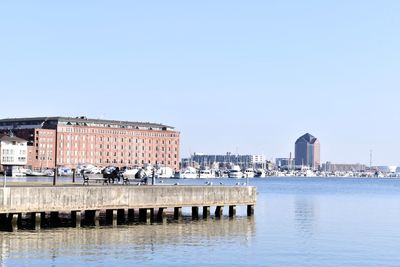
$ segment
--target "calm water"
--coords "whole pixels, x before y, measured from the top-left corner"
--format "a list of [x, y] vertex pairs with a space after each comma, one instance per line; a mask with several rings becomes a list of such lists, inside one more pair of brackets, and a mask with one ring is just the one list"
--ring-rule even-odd
[[[252, 179], [250, 183], [256, 186], [259, 193], [254, 219], [247, 219], [244, 208], [238, 209], [238, 218], [231, 220], [227, 218], [220, 220], [197, 221], [185, 220], [181, 223], [173, 223], [154, 225], [134, 225], [115, 228], [87, 229], [53, 229], [36, 232], [0, 233], [0, 266], [180, 266], [336, 266], [400, 266], [400, 254], [397, 249], [400, 242], [400, 180], [392, 179], [373, 180], [369, 179], [283, 178], [268, 178], [266, 179]], [[196, 183], [203, 184], [205, 180], [197, 181], [179, 181], [179, 183]], [[226, 179], [213, 182], [234, 183], [239, 181]]]

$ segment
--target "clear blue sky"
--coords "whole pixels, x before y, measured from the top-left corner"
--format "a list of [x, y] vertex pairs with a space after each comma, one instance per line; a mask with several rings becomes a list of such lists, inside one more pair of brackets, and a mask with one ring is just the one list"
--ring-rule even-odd
[[177, 127], [182, 133], [182, 155], [187, 156], [190, 152], [221, 153], [264, 153], [268, 158], [285, 157], [293, 150], [296, 138], [308, 131], [320, 139], [322, 160], [345, 163], [369, 163], [369, 150], [373, 150], [373, 164], [400, 165], [399, 151], [400, 147], [400, 1], [233, 1], [12, 1], [0, 1], [0, 69], [1, 117], [37, 116], [56, 115], [159, 122]]

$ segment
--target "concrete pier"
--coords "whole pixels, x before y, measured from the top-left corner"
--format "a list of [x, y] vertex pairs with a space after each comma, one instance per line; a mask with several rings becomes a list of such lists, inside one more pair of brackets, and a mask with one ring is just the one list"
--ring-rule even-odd
[[164, 186], [115, 186], [111, 187], [93, 186], [86, 187], [80, 186], [74, 186], [64, 187], [60, 186], [52, 187], [23, 187], [19, 186], [0, 189], [0, 227], [15, 231], [19, 229], [21, 220], [27, 216], [33, 229], [38, 230], [45, 225], [56, 227], [60, 225], [62, 218], [65, 226], [65, 217], [60, 217], [66, 214], [71, 221], [69, 225], [73, 227], [79, 227], [83, 225], [98, 226], [105, 223], [100, 221], [100, 212], [105, 212], [107, 225], [116, 226], [120, 223], [131, 222], [135, 220], [135, 210], [138, 210], [138, 220], [145, 223], [150, 223], [156, 221], [162, 222], [166, 221], [166, 209], [173, 209], [173, 219], [181, 220], [183, 207], [190, 207], [192, 212], [192, 218], [198, 220], [200, 215], [198, 210], [203, 209], [203, 218], [207, 220], [210, 216], [210, 207], [215, 207], [215, 217], [220, 219], [223, 215], [223, 210], [225, 206], [229, 207], [229, 217], [236, 217], [236, 206], [247, 206], [247, 216], [253, 216], [256, 202], [256, 187], [247, 186]]

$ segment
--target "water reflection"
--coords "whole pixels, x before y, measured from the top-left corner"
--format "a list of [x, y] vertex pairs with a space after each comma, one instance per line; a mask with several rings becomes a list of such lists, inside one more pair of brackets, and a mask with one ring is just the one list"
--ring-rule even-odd
[[37, 260], [47, 260], [49, 265], [65, 264], [68, 259], [79, 259], [87, 263], [99, 260], [103, 257], [107, 257], [144, 262], [154, 259], [154, 253], [176, 249], [189, 250], [206, 246], [217, 247], [223, 244], [249, 242], [255, 234], [255, 223], [253, 218], [244, 217], [231, 220], [226, 219], [216, 220], [184, 221], [180, 223], [175, 223], [152, 225], [140, 225], [122, 226], [117, 228], [77, 229], [56, 229], [33, 232], [0, 233], [0, 260], [1, 266], [12, 265], [13, 260], [18, 260], [19, 264], [23, 260], [28, 260], [33, 263]]
[[317, 221], [317, 208], [314, 199], [309, 197], [299, 197], [295, 199], [294, 219], [298, 235], [299, 234], [306, 240], [313, 237], [315, 233]]

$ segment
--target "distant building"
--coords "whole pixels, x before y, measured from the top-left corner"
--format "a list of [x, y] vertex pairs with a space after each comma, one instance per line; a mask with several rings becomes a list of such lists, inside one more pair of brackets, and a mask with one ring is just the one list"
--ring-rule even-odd
[[216, 164], [222, 167], [226, 167], [229, 165], [238, 165], [242, 168], [253, 167], [261, 167], [266, 164], [266, 157], [263, 155], [234, 155], [229, 152], [224, 155], [208, 155], [201, 153], [194, 153], [190, 159], [183, 159], [183, 163], [186, 165], [189, 164], [192, 166], [206, 166], [210, 167], [213, 165], [215, 166]]
[[18, 173], [21, 168], [27, 165], [27, 141], [23, 139], [14, 136], [2, 135], [0, 138], [0, 160], [1, 170], [9, 175], [14, 175]]
[[63, 166], [74, 168], [81, 164], [91, 164], [101, 167], [112, 166], [141, 166], [149, 164], [167, 166], [173, 169], [179, 169], [180, 133], [170, 126], [154, 123], [91, 119], [84, 117], [38, 117], [30, 118], [0, 119], [0, 132], [8, 132], [12, 131], [15, 135], [28, 141], [28, 165], [34, 169], [45, 168], [53, 168], [57, 166]]
[[276, 166], [281, 169], [291, 169], [295, 167], [295, 159], [293, 158], [276, 158], [275, 161]]
[[327, 163], [322, 164], [321, 170], [327, 172], [361, 172], [366, 171], [366, 165], [357, 163], [355, 164], [337, 164], [329, 162], [325, 162]]
[[313, 169], [318, 169], [320, 165], [320, 145], [319, 140], [310, 134], [307, 133], [296, 140], [295, 145], [295, 162], [297, 167], [301, 166], [305, 166], [309, 167]]

